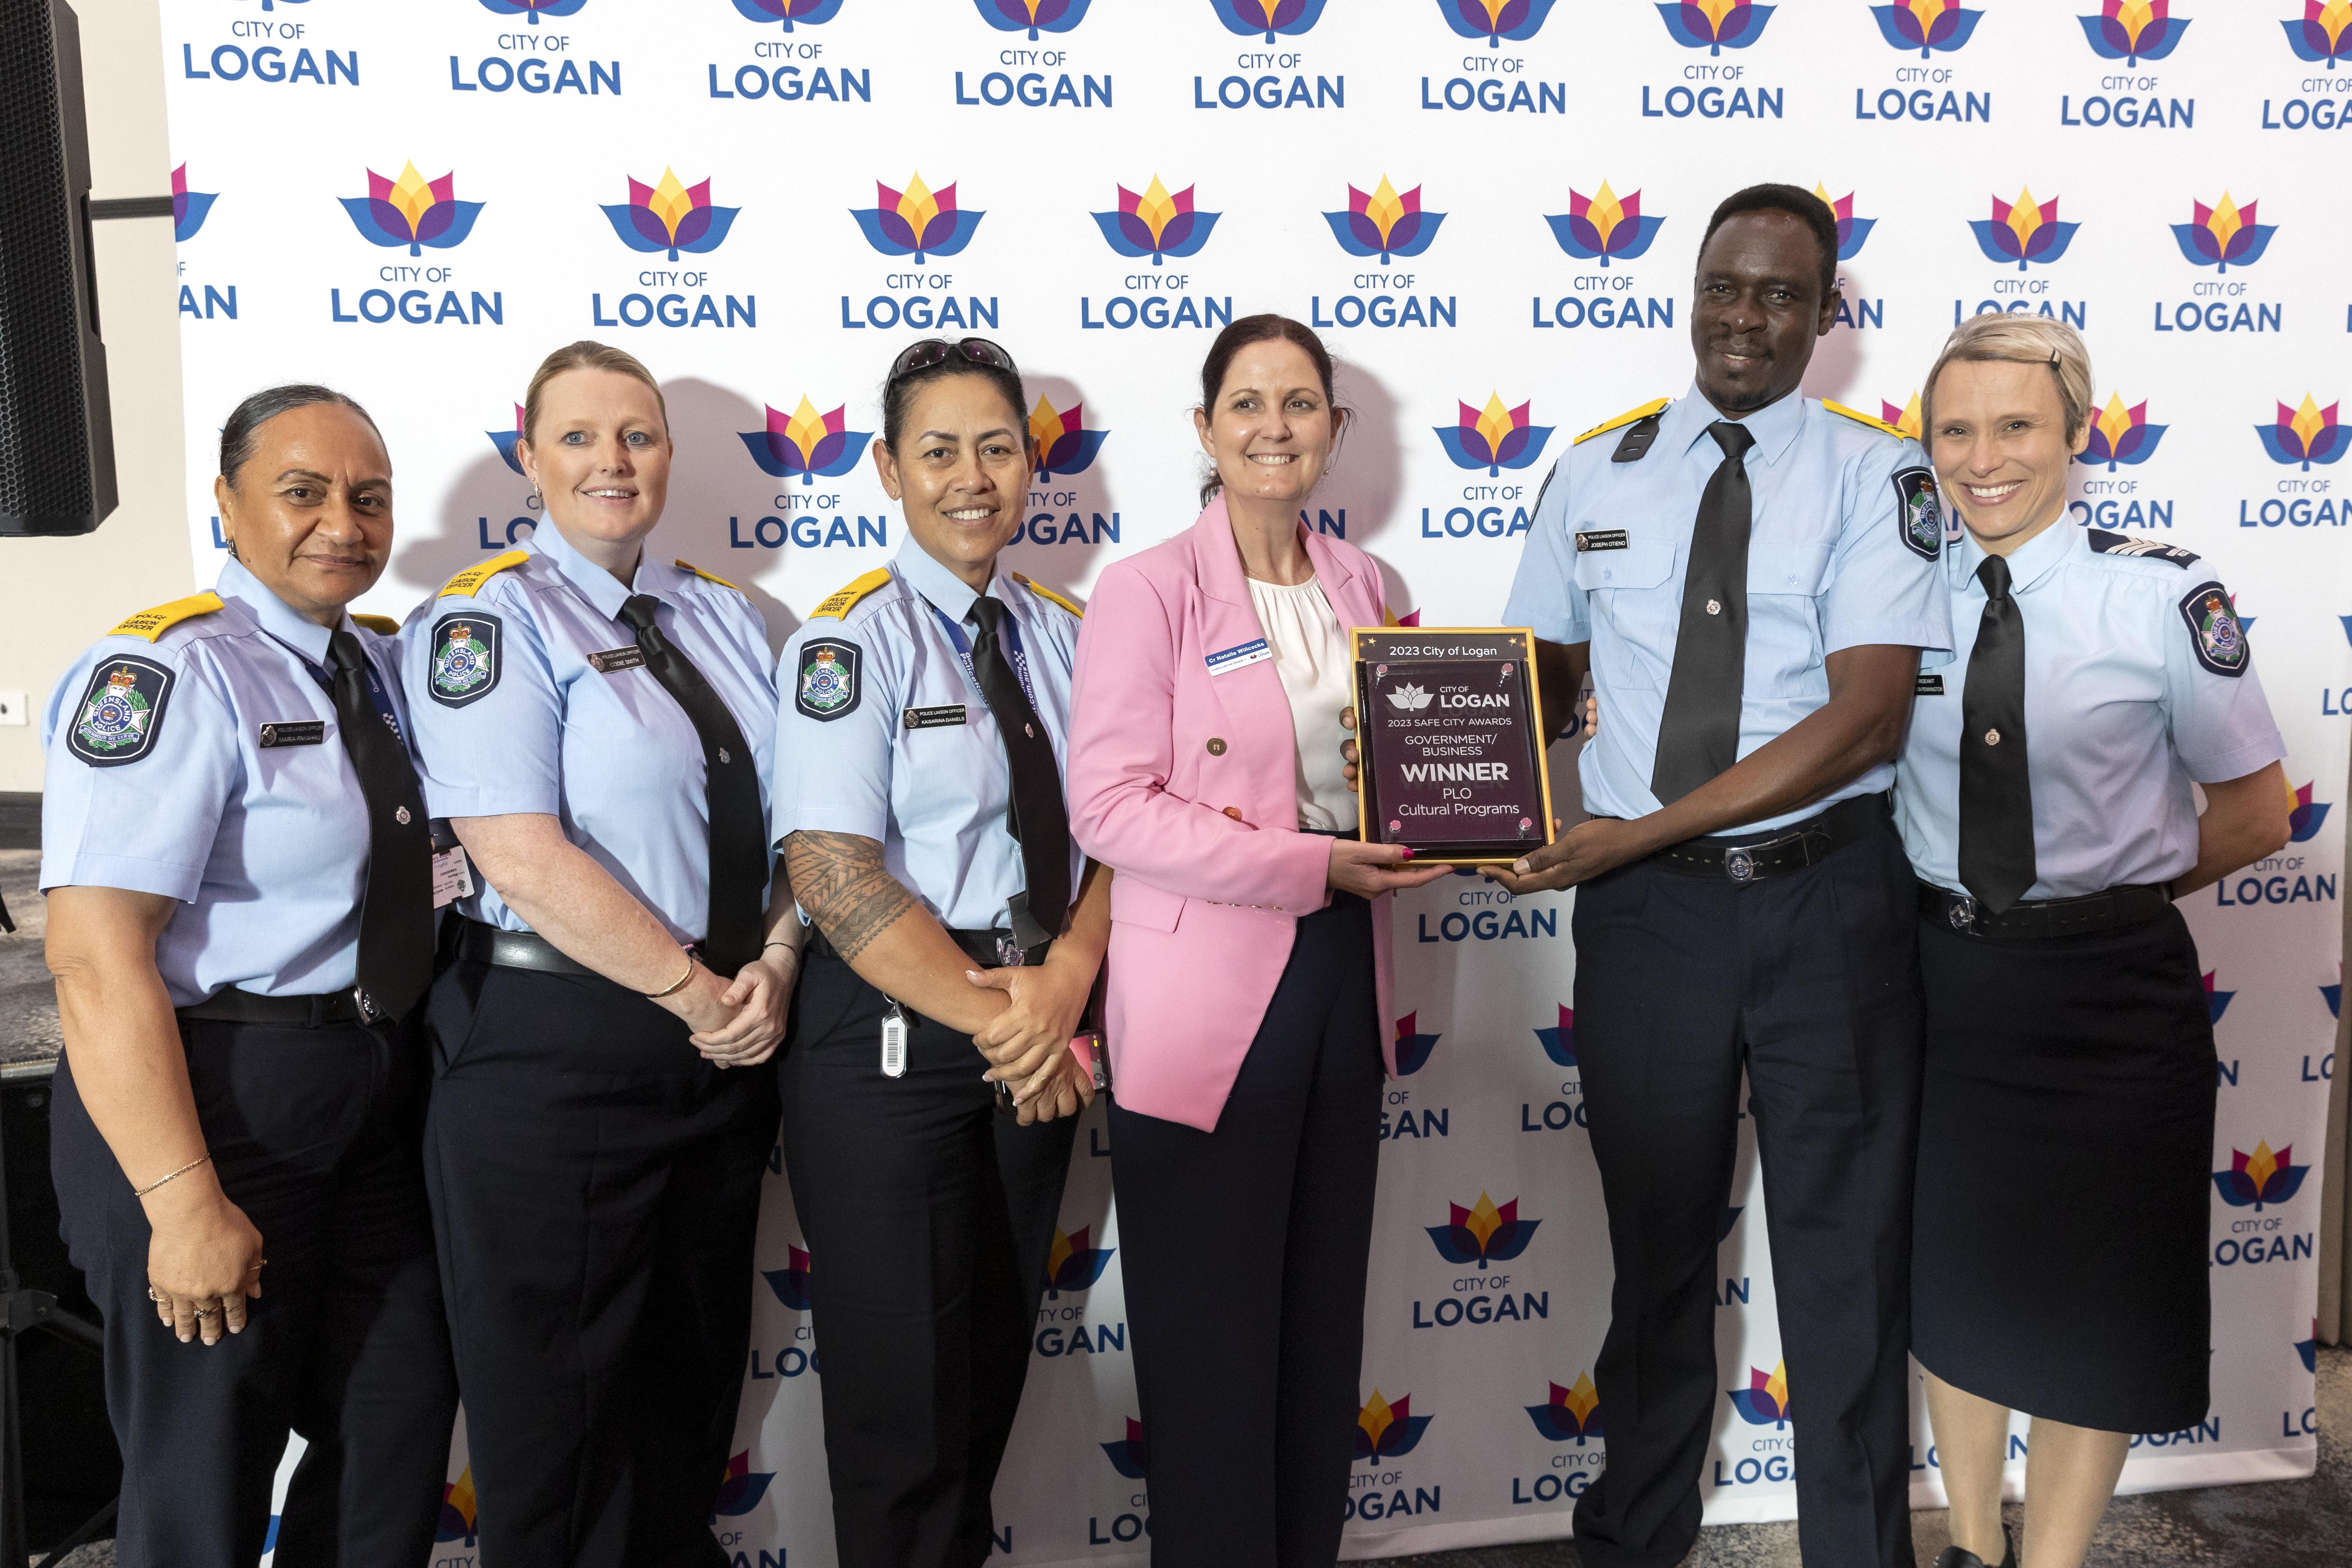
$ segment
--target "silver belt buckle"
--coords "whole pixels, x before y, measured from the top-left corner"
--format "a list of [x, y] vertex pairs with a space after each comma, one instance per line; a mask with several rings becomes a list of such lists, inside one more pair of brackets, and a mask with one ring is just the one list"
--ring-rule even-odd
[[1015, 937], [1006, 934], [1000, 935], [995, 939], [1000, 967], [1019, 967], [1024, 965], [1025, 956]]
[[1954, 930], [1966, 932], [1972, 930], [1975, 923], [1977, 902], [1972, 895], [1961, 894], [1954, 897], [1948, 908], [1948, 919]]
[[1730, 881], [1736, 885], [1746, 885], [1757, 876], [1757, 866], [1748, 847], [1737, 847], [1727, 850], [1724, 862], [1725, 871]]

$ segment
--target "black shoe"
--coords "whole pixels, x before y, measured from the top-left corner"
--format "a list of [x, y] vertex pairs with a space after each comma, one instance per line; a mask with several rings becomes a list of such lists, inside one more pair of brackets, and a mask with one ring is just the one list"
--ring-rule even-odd
[[[1981, 1558], [1955, 1545], [1947, 1547], [1936, 1561], [1934, 1568], [1988, 1568]], [[2002, 1528], [2004, 1542], [2004, 1556], [1999, 1568], [2018, 1568], [2014, 1545], [2005, 1523]]]

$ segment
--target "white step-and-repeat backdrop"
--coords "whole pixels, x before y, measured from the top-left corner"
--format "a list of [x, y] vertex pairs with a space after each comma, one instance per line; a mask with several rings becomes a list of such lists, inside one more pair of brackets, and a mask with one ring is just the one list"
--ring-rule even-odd
[[[169, 0], [164, 6], [194, 542], [215, 560], [209, 453], [232, 403], [269, 382], [321, 379], [371, 407], [396, 458], [400, 534], [392, 571], [366, 606], [393, 615], [534, 524], [511, 448], [524, 382], [546, 351], [582, 336], [627, 346], [664, 380], [678, 451], [662, 548], [744, 585], [779, 643], [820, 597], [894, 552], [902, 529], [866, 457], [888, 359], [919, 334], [988, 334], [1026, 367], [1040, 456], [1016, 564], [1080, 595], [1105, 563], [1187, 525], [1200, 462], [1187, 417], [1213, 330], [1258, 310], [1312, 322], [1340, 357], [1357, 426], [1307, 521], [1372, 552], [1398, 605], [1441, 625], [1497, 616], [1537, 488], [1574, 432], [1687, 384], [1690, 266], [1709, 208], [1738, 185], [1770, 178], [1818, 188], [1840, 213], [1844, 307], [1807, 390], [1914, 426], [1920, 374], [1958, 318], [2023, 310], [2077, 324], [2095, 351], [2100, 408], [2072, 521], [2144, 532], [2210, 557], [2253, 633], [2300, 800], [2289, 848], [2191, 901], [2221, 1058], [2212, 1229], [2214, 1406], [2199, 1426], [2137, 1440], [2126, 1489], [2304, 1474], [2312, 1467], [2315, 1163], [2333, 1027], [2352, 643], [2351, 427], [2352, 300], [2342, 131], [2352, 124], [2352, 6], [2340, 0]], [[1577, 1067], [1566, 902], [1453, 879], [1399, 901], [1401, 1075], [1389, 1090], [1349, 1555], [1557, 1535], [1607, 1450], [1590, 1373], [1603, 1331], [1610, 1271]], [[1148, 1531], [1106, 1136], [1098, 1113], [1081, 1131], [1013, 1452], [997, 1497], [1003, 1554], [1025, 1563], [1142, 1562]], [[767, 1206], [738, 1446], [713, 1526], [742, 1568], [833, 1563], [817, 1399], [825, 1259], [806, 1255], [781, 1175]], [[1719, 1349], [1724, 1396], [1704, 1482], [1713, 1521], [1788, 1515], [1794, 1443], [1751, 1147], [1723, 1221]], [[470, 1564], [475, 1500], [458, 1447], [439, 1562]], [[1916, 1500], [1941, 1495], [1923, 1419], [1913, 1458]]]

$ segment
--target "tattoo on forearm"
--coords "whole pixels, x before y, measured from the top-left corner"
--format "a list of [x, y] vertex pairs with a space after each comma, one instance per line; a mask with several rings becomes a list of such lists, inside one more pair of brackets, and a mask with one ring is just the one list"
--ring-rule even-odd
[[784, 855], [790, 879], [800, 901], [845, 960], [853, 961], [884, 931], [918, 904], [914, 897], [884, 868], [882, 845], [860, 835], [804, 831], [792, 833], [785, 842]]

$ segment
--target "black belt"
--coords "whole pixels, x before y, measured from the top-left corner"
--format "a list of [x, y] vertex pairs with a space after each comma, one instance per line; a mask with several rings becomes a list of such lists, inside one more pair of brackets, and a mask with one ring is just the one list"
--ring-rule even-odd
[[1814, 865], [1888, 817], [1887, 798], [1883, 793], [1849, 798], [1810, 818], [1766, 836], [1699, 837], [1661, 848], [1651, 857], [1660, 867], [1690, 875], [1721, 877], [1739, 887]]
[[372, 1019], [358, 997], [357, 988], [338, 993], [275, 996], [265, 996], [231, 986], [220, 990], [203, 1001], [174, 1009], [179, 1019], [226, 1022], [277, 1026], [309, 1028], [383, 1021], [380, 1013]]
[[2082, 897], [2021, 901], [1998, 915], [1983, 910], [1970, 894], [1952, 891], [1924, 880], [1919, 883], [1918, 904], [1923, 914], [1959, 933], [1980, 937], [2014, 940], [2080, 934], [2137, 925], [2158, 917], [2171, 901], [2168, 885], [2123, 885]]
[[444, 941], [445, 951], [455, 958], [494, 965], [564, 975], [597, 977], [596, 972], [573, 961], [537, 933], [507, 931], [470, 918], [451, 919]]
[[[986, 968], [1033, 966], [1044, 963], [1051, 942], [1038, 943], [1025, 950], [1016, 948], [1012, 931], [1008, 928], [975, 929], [943, 928], [970, 959]], [[843, 956], [820, 928], [812, 927], [806, 949], [813, 955], [839, 959]]]

